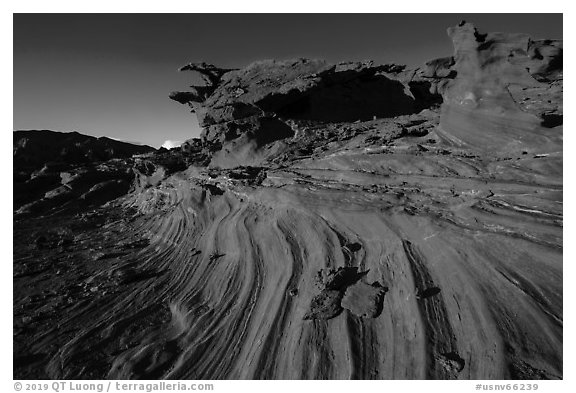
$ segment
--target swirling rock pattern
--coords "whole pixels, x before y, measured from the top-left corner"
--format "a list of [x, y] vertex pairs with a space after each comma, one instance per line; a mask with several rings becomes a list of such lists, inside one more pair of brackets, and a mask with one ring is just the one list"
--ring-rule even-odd
[[[562, 127], [550, 128], [551, 137], [545, 151], [530, 137], [522, 143], [531, 149], [485, 149], [492, 135], [444, 127], [440, 113], [426, 109], [421, 113], [353, 122], [314, 122], [309, 119], [279, 120], [293, 131], [279, 140], [267, 140], [254, 149], [262, 156], [258, 167], [237, 166], [247, 157], [228, 146], [238, 159], [234, 169], [223, 169], [216, 151], [207, 158], [200, 141], [188, 144], [198, 157], [182, 167], [171, 165], [170, 154], [154, 164], [138, 163], [130, 193], [93, 210], [79, 209], [15, 218], [14, 246], [14, 378], [221, 379], [562, 379], [563, 298], [562, 293]], [[455, 66], [460, 76], [442, 85], [443, 94], [453, 94], [462, 74], [460, 56], [454, 61], [440, 61], [432, 78], [454, 77], [448, 69]], [[510, 141], [525, 131], [512, 123], [501, 130]], [[235, 71], [215, 72], [215, 83], [229, 77]]]
[[[88, 217], [85, 232], [76, 235], [67, 253], [54, 255], [47, 274], [25, 270], [26, 281], [15, 280], [15, 286], [26, 285], [39, 290], [59, 265], [69, 266], [59, 282], [75, 288], [51, 288], [56, 294], [43, 294], [60, 302], [15, 299], [15, 310], [36, 309], [32, 321], [17, 322], [18, 328], [38, 332], [22, 351], [40, 357], [46, 377], [53, 378], [338, 378], [558, 378], [562, 376], [562, 208], [561, 155], [540, 157], [521, 155], [496, 162], [450, 146], [433, 132], [416, 140], [439, 140], [414, 150], [414, 137], [403, 137], [381, 150], [353, 146], [366, 136], [362, 134], [319, 158], [303, 158], [287, 168], [269, 169], [261, 185], [246, 185], [222, 172], [190, 168], [140, 192], [129, 194], [115, 210], [128, 213], [95, 228], [97, 217]], [[364, 284], [378, 283], [387, 288], [379, 315], [365, 319], [344, 308], [330, 319], [304, 318], [317, 291], [318, 272], [341, 267], [356, 267]], [[100, 243], [99, 259], [94, 263], [95, 245]], [[15, 264], [25, 263], [25, 248]], [[44, 304], [41, 312], [33, 305]]]

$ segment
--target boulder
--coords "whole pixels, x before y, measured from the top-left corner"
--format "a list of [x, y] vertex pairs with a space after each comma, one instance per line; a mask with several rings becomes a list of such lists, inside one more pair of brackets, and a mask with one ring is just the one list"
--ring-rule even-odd
[[333, 318], [337, 316], [342, 312], [342, 308], [340, 304], [342, 297], [342, 292], [335, 290], [323, 290], [312, 299], [309, 310], [305, 315], [303, 319], [305, 320], [318, 319], [325, 320]]
[[381, 313], [382, 309], [383, 301], [386, 289], [377, 284], [370, 285], [361, 281], [348, 287], [341, 301], [341, 306], [359, 317], [368, 318], [375, 318]]
[[[368, 274], [368, 271], [359, 272], [357, 267], [340, 267], [336, 269], [323, 269], [319, 270], [315, 278], [320, 291], [312, 300], [309, 307], [309, 311], [305, 314], [304, 319], [330, 319], [339, 315], [343, 309], [347, 309], [354, 314], [360, 317], [374, 318], [380, 315], [382, 309], [384, 296], [387, 289], [377, 282], [370, 285], [360, 280]], [[351, 247], [354, 245], [350, 245], [346, 247]]]

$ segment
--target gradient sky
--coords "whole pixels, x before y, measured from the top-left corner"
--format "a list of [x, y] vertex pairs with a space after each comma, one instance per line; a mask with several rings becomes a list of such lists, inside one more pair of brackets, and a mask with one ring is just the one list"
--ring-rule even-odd
[[14, 130], [29, 129], [49, 129], [57, 131], [75, 131], [94, 136], [106, 136], [158, 147], [166, 140], [182, 141], [197, 136], [200, 132], [194, 116], [183, 106], [167, 98], [170, 91], [183, 90], [193, 82], [190, 74], [176, 72], [179, 67], [191, 61], [204, 61], [225, 67], [242, 67], [255, 60], [272, 58], [281, 59], [296, 57], [323, 58], [333, 62], [371, 59], [381, 63], [392, 62], [414, 66], [431, 59], [452, 54], [451, 42], [446, 35], [446, 28], [464, 19], [472, 22], [482, 31], [524, 32], [536, 38], [562, 38], [562, 14], [234, 14], [14, 14]]

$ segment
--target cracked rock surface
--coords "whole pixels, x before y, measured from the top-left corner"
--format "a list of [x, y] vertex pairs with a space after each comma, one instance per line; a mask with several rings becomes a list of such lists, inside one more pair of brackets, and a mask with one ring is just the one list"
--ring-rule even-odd
[[[207, 83], [171, 97], [195, 109], [204, 129], [203, 138], [188, 140], [181, 148], [71, 162], [60, 159], [61, 148], [32, 168], [25, 162], [14, 159], [13, 314], [14, 379], [563, 379], [563, 183], [561, 41], [536, 41], [517, 34], [484, 34], [466, 22], [449, 30], [455, 46], [454, 56], [431, 61], [416, 70], [367, 62], [334, 64], [313, 60], [262, 61], [235, 71], [197, 62], [183, 68], [203, 74]], [[15, 152], [28, 143], [15, 138]]]

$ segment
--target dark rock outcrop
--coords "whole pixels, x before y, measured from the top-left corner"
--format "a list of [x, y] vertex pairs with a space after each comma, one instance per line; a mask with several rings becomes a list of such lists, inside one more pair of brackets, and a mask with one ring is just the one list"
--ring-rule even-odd
[[137, 192], [160, 183], [165, 177], [177, 172], [186, 170], [191, 164], [204, 165], [209, 162], [200, 140], [189, 140], [179, 149], [162, 149], [156, 150], [148, 146], [135, 145], [110, 139], [105, 137], [97, 138], [75, 132], [67, 133], [48, 131], [15, 131], [14, 136], [14, 210], [19, 214], [47, 214], [59, 209], [73, 209], [99, 206], [124, 195], [132, 189]]
[[127, 158], [137, 154], [151, 153], [156, 149], [145, 145], [137, 145], [119, 141], [104, 137], [98, 138], [74, 132], [58, 132], [46, 130], [32, 130], [28, 131], [13, 131], [13, 157], [14, 171], [21, 174], [21, 179], [28, 179], [32, 172], [46, 168], [66, 167], [70, 165], [82, 164], [106, 161], [115, 158]]
[[53, 209], [62, 209], [69, 205], [69, 207], [81, 205], [85, 206], [94, 205], [100, 205], [127, 193], [134, 178], [132, 167], [133, 163], [132, 159], [114, 159], [102, 164], [71, 165], [65, 168], [45, 168], [39, 173], [34, 173], [29, 180], [14, 184], [14, 210], [18, 213], [27, 213], [40, 214], [47, 213]]
[[184, 69], [195, 71], [205, 77], [207, 86], [194, 86], [190, 91], [170, 93], [170, 98], [184, 104], [188, 104], [197, 115], [200, 124], [204, 130], [202, 137], [208, 143], [221, 143], [235, 139], [249, 132], [256, 137], [259, 146], [292, 136], [290, 132], [278, 133], [279, 123], [286, 119], [303, 120], [322, 122], [344, 122], [394, 116], [413, 113], [418, 107], [408, 85], [396, 79], [396, 75], [404, 71], [404, 67], [396, 65], [375, 65], [370, 62], [352, 62], [333, 65], [321, 60], [296, 59], [283, 61], [272, 60], [256, 62], [240, 70], [230, 70], [218, 69], [211, 65], [183, 67]]
[[13, 132], [14, 210], [20, 213], [30, 213], [35, 214], [46, 213], [53, 209], [60, 209], [67, 205], [99, 205], [126, 193], [134, 176], [131, 169], [134, 155], [150, 153], [156, 150], [151, 147], [121, 142], [104, 137], [98, 138], [74, 132], [66, 133], [43, 130], [39, 131], [17, 131]]

